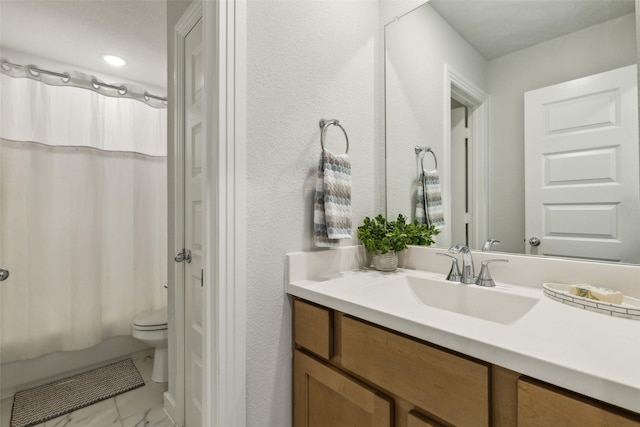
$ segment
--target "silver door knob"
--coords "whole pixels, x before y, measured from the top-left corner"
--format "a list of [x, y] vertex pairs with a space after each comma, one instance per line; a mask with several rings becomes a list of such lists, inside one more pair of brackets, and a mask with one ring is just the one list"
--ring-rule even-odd
[[4, 281], [5, 280], [9, 277], [10, 273], [8, 270], [4, 269], [0, 269], [0, 281]]
[[529, 239], [529, 244], [532, 246], [539, 246], [541, 242], [539, 238], [534, 236]]
[[187, 249], [183, 249], [175, 255], [174, 260], [177, 262], [181, 262], [186, 261], [187, 263], [191, 263], [192, 258], [191, 253], [191, 251]]

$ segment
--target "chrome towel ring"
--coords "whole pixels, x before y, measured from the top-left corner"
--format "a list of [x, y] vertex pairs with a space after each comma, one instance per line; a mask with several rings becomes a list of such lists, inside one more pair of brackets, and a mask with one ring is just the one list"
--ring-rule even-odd
[[349, 148], [349, 141], [348, 136], [345, 129], [340, 125], [338, 120], [336, 119], [329, 120], [321, 119], [319, 123], [321, 130], [321, 146], [323, 151], [325, 151], [325, 145], [324, 143], [325, 133], [327, 129], [330, 125], [335, 125], [341, 129], [345, 137], [346, 143], [346, 147], [345, 154], [348, 154]]
[[[416, 155], [421, 155], [419, 154], [428, 152], [432, 154], [434, 161], [435, 165], [434, 170], [437, 169], [438, 161], [437, 163], [437, 158], [435, 154], [430, 147], [427, 147], [415, 146], [414, 150], [415, 150]], [[421, 159], [421, 166], [423, 170], [425, 170], [424, 165], [424, 154]]]

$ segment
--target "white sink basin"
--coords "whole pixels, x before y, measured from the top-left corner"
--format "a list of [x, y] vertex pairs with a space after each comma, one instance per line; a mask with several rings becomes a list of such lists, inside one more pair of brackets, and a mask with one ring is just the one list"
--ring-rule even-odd
[[511, 324], [523, 316], [537, 304], [538, 299], [512, 293], [508, 289], [494, 288], [485, 288], [474, 285], [464, 285], [459, 283], [430, 278], [407, 276], [402, 276], [379, 283], [388, 286], [409, 291], [418, 303], [431, 307], [502, 324]]

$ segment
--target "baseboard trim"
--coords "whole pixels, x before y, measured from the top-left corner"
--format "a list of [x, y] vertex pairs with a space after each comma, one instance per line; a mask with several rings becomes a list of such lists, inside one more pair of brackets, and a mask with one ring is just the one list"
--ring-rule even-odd
[[176, 420], [176, 404], [175, 400], [169, 391], [163, 392], [163, 400], [164, 404], [163, 404], [165, 412], [174, 424], [177, 427], [182, 427], [182, 424], [179, 424]]

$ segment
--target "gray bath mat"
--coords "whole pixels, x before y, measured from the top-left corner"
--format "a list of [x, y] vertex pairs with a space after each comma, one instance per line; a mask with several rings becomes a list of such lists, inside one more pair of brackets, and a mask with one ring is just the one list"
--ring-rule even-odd
[[143, 379], [130, 358], [110, 365], [45, 385], [16, 393], [13, 404], [11, 419], [11, 427], [25, 427], [32, 426], [63, 415], [144, 385]]

